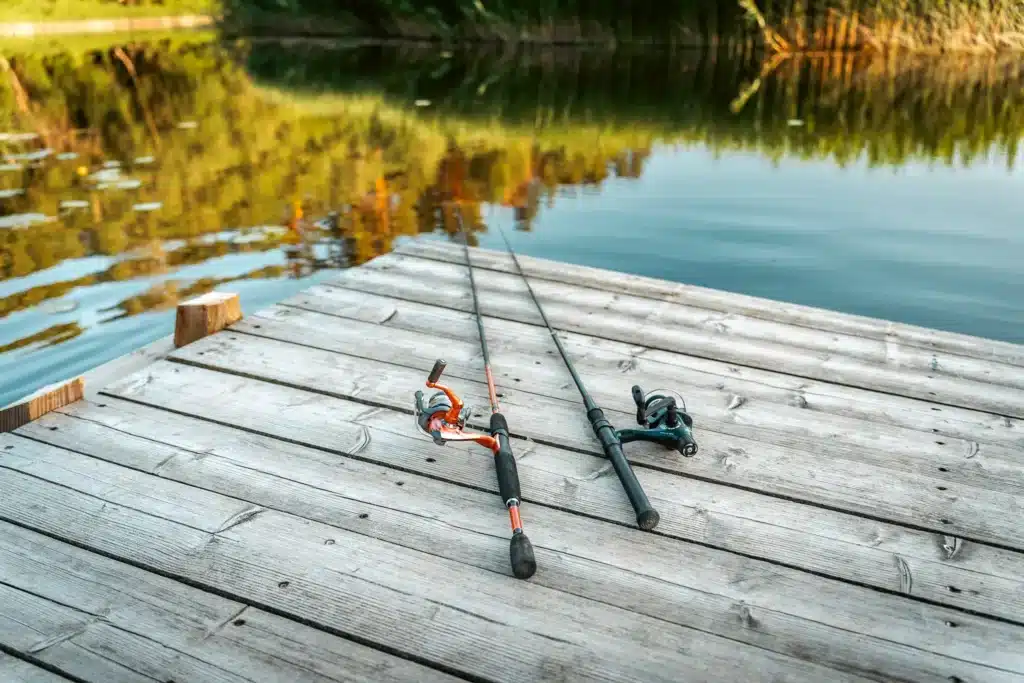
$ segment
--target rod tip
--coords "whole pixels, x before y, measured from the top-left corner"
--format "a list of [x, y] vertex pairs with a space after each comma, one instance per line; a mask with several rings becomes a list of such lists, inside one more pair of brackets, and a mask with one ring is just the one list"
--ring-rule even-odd
[[651, 531], [656, 527], [660, 520], [660, 515], [652, 508], [645, 511], [637, 515], [637, 522], [640, 529], [647, 531]]
[[513, 535], [510, 544], [510, 557], [513, 573], [517, 579], [527, 579], [534, 575], [537, 566], [533, 547], [531, 543], [524, 533], [517, 533]]

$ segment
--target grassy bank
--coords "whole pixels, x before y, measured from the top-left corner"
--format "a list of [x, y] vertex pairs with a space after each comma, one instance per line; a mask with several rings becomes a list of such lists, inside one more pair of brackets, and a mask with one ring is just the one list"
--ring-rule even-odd
[[88, 19], [111, 19], [182, 15], [204, 15], [217, 13], [221, 7], [220, 0], [136, 0], [123, 3], [119, 0], [3, 0], [0, 4], [0, 23], [43, 22]]
[[284, 26], [308, 34], [334, 33], [339, 29], [349, 34], [456, 41], [487, 40], [557, 43], [651, 43], [702, 46], [722, 44], [765, 47], [782, 53], [833, 50], [995, 51], [1024, 48], [1024, 5], [1018, 0], [663, 0], [659, 3], [618, 0], [449, 0], [438, 2], [413, 2], [398, 0], [224, 0], [229, 26], [237, 31], [264, 30], [279, 34]]

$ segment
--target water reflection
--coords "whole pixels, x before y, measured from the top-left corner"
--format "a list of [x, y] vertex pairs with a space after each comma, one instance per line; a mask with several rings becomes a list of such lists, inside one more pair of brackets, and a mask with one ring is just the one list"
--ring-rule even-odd
[[179, 301], [230, 283], [301, 281], [321, 270], [357, 264], [389, 251], [398, 237], [458, 229], [450, 200], [462, 205], [471, 231], [483, 230], [485, 207], [508, 207], [519, 230], [531, 230], [539, 214], [564, 196], [601, 188], [609, 178], [639, 179], [656, 144], [697, 145], [714, 150], [755, 152], [769, 158], [828, 159], [841, 166], [865, 159], [873, 165], [899, 165], [912, 160], [964, 165], [998, 156], [1012, 166], [1024, 123], [1023, 65], [1015, 60], [867, 62], [852, 56], [767, 61], [754, 51], [615, 54], [551, 50], [511, 54], [485, 51], [453, 54], [436, 48], [347, 47], [329, 43], [216, 43], [186, 39], [122, 44], [85, 52], [55, 51], [6, 53], [10, 68], [0, 75], [0, 111], [11, 129], [0, 136], [0, 319], [4, 320], [0, 354], [58, 345], [144, 313], [171, 310]]

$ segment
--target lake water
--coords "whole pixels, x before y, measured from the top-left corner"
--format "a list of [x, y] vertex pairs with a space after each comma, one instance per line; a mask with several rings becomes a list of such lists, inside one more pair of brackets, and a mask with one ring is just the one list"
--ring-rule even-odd
[[846, 58], [773, 62], [754, 54], [531, 52], [515, 54], [296, 42], [219, 43], [211, 37], [190, 35], [150, 41], [72, 47], [16, 43], [5, 50], [16, 76], [0, 83], [0, 109], [10, 130], [0, 130], [0, 404], [170, 334], [176, 303], [214, 288], [239, 292], [249, 313], [277, 301], [342, 268], [364, 262], [406, 239], [452, 239], [457, 227], [438, 218], [441, 201], [457, 197], [467, 209], [476, 244], [501, 249], [500, 224], [521, 253], [1005, 340], [1024, 343], [1024, 180], [1018, 143], [1024, 128], [1024, 75], [1014, 61], [922, 61], [882, 64]]

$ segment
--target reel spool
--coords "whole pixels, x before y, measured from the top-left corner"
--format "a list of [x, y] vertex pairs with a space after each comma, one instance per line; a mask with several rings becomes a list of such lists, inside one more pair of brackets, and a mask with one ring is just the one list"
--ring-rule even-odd
[[[415, 419], [417, 431], [430, 438], [438, 445], [445, 445], [448, 440], [439, 432], [429, 432], [429, 426], [432, 421], [439, 413], [443, 415], [449, 412], [453, 406], [451, 399], [442, 391], [435, 392], [425, 404], [422, 391], [416, 391], [415, 396]], [[472, 413], [472, 407], [464, 406], [460, 412], [457, 422], [453, 424], [445, 422], [445, 426], [455, 430], [463, 431], [467, 419]]]
[[620, 430], [620, 435], [623, 439], [652, 441], [663, 444], [667, 449], [676, 450], [687, 458], [697, 454], [698, 446], [692, 435], [693, 420], [686, 411], [685, 401], [681, 395], [672, 390], [662, 389], [646, 392], [638, 385], [633, 385], [632, 395], [636, 408], [636, 420], [643, 430]]
[[679, 419], [688, 427], [692, 427], [693, 423], [692, 419], [686, 412], [685, 401], [681, 395], [674, 391], [666, 389], [659, 389], [646, 393], [636, 384], [632, 389], [633, 398], [637, 408], [637, 423], [646, 428], [660, 428], [664, 427], [673, 428], [679, 425]]

